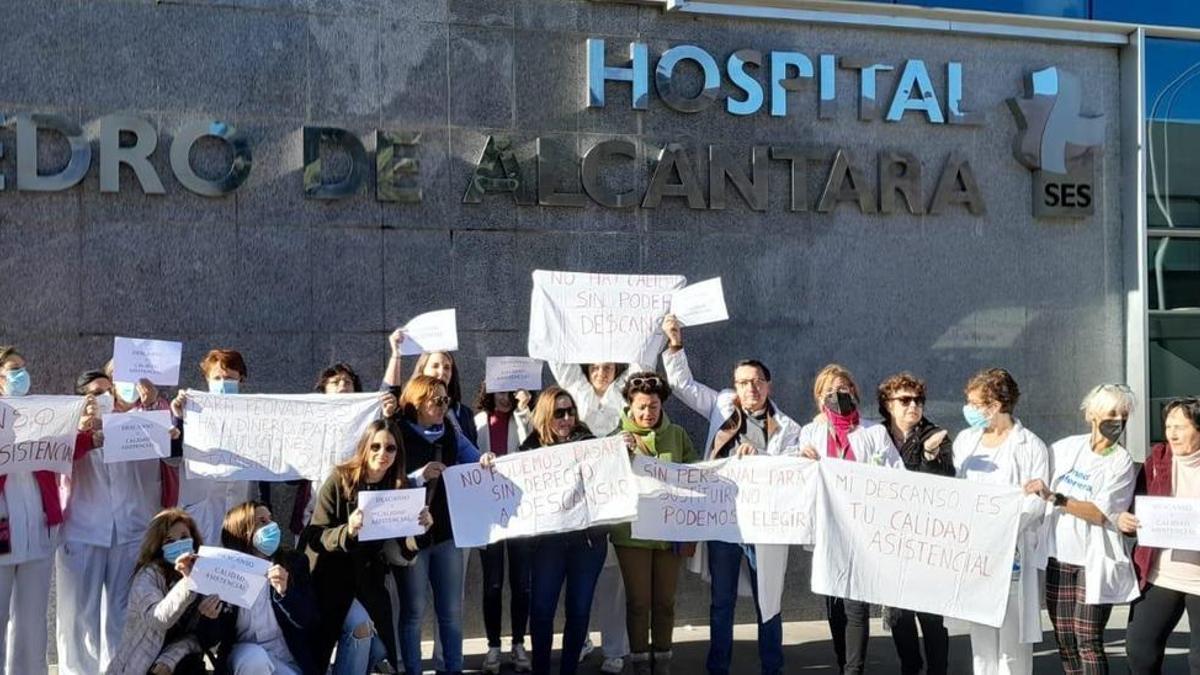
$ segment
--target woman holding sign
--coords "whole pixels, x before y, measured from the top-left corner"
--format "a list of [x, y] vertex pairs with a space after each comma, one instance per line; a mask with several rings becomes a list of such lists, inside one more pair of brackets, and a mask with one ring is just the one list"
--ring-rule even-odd
[[[687, 547], [669, 542], [634, 539], [630, 523], [622, 523], [612, 527], [612, 537], [626, 589], [627, 631], [631, 646], [631, 659], [635, 675], [670, 675], [677, 580], [684, 558], [694, 552], [694, 544]], [[698, 456], [690, 438], [683, 428], [670, 422], [662, 407], [671, 392], [664, 378], [653, 372], [638, 372], [629, 376], [621, 392], [628, 405], [622, 410], [620, 426], [616, 433], [623, 434], [629, 453], [650, 456], [661, 462], [690, 463], [696, 461]]]
[[[472, 413], [469, 407], [462, 404], [461, 383], [457, 365], [452, 353], [443, 351], [421, 353], [407, 381], [402, 385], [406, 387], [420, 376], [428, 376], [438, 379], [445, 385], [447, 393], [451, 400], [448, 410], [451, 420], [460, 432], [475, 446], [478, 442]], [[404, 329], [398, 328], [389, 337], [391, 356], [385, 370], [384, 385], [391, 387], [400, 387], [402, 381], [401, 346], [405, 339]]]
[[[50, 471], [32, 471], [26, 470], [0, 475], [0, 664], [6, 664], [8, 673], [43, 673], [47, 671], [46, 655], [48, 638], [46, 629], [53, 553], [64, 517], [59, 499], [58, 474]], [[25, 397], [30, 391], [30, 378], [24, 357], [13, 347], [0, 347], [0, 416], [9, 417], [13, 410], [2, 402], [4, 398]], [[101, 443], [93, 431], [97, 424], [98, 409], [93, 397], [88, 397], [78, 424], [73, 457], [76, 461]], [[12, 444], [12, 429], [0, 424], [0, 437], [9, 436], [3, 443]]]
[[[1134, 551], [1134, 561], [1142, 595], [1133, 603], [1126, 638], [1129, 671], [1137, 675], [1161, 674], [1167, 640], [1186, 610], [1190, 627], [1189, 665], [1192, 673], [1200, 672], [1200, 551], [1139, 546]], [[1154, 497], [1200, 499], [1200, 398], [1189, 397], [1171, 400], [1163, 407], [1165, 443], [1154, 445], [1137, 480], [1136, 494]], [[1140, 524], [1137, 517], [1128, 512], [1118, 515], [1117, 524], [1125, 534], [1136, 535]]]
[[1080, 405], [1091, 432], [1062, 439], [1051, 446], [1052, 479], [1048, 485], [1036, 479], [1026, 486], [1026, 491], [1040, 495], [1047, 503], [1045, 520], [1040, 531], [1038, 569], [1045, 569], [1047, 607], [1066, 674], [1109, 672], [1102, 636], [1114, 603], [1126, 603], [1137, 597], [1137, 586], [1133, 568], [1115, 524], [1119, 514], [1130, 508], [1137, 470], [1127, 450], [1118, 443], [1135, 403], [1132, 392], [1126, 385], [1108, 384], [1094, 387]]
[[[596, 527], [581, 531], [544, 535], [533, 538], [531, 633], [533, 652], [533, 672], [541, 675], [550, 673], [550, 659], [558, 601], [565, 585], [565, 624], [563, 632], [560, 675], [572, 675], [577, 671], [579, 658], [587, 633], [593, 597], [608, 548], [608, 527]], [[532, 432], [522, 445], [522, 451], [591, 439], [594, 434], [580, 421], [575, 400], [565, 390], [552, 385], [542, 392], [535, 407]]]
[[[827, 364], [816, 376], [813, 387], [813, 399], [820, 412], [815, 420], [801, 428], [799, 442], [802, 456], [812, 459], [828, 458], [896, 468], [903, 467], [903, 462], [893, 443], [886, 426], [862, 418], [859, 410], [860, 394], [851, 372], [839, 364]], [[826, 597], [827, 616], [839, 669], [847, 675], [864, 673], [869, 635], [869, 603], [844, 598]]]
[[[1043, 442], [1012, 415], [1020, 395], [1017, 383], [1005, 369], [991, 368], [979, 372], [969, 380], [964, 390], [967, 399], [962, 412], [969, 427], [958, 434], [953, 445], [954, 460], [958, 477], [990, 484], [1024, 487], [1032, 481], [1049, 479], [1047, 448]], [[1032, 673], [1032, 645], [1041, 639], [1039, 584], [1035, 565], [1039, 528], [1045, 513], [1045, 502], [1036, 494], [1027, 494], [1023, 503], [1006, 612], [1001, 628], [969, 623], [974, 673], [978, 675], [1027, 675]]]

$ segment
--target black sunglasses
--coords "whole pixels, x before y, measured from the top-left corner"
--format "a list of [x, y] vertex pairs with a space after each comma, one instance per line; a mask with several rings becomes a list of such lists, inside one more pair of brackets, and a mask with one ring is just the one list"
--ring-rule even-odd
[[373, 452], [377, 452], [381, 449], [385, 450], [389, 454], [395, 454], [398, 450], [398, 446], [394, 444], [389, 444], [383, 445], [376, 442], [371, 442], [368, 447]]
[[899, 397], [894, 397], [888, 400], [900, 403], [904, 408], [914, 404], [918, 406], [924, 406], [926, 402], [925, 396], [901, 396]]
[[573, 405], [572, 407], [560, 408], [555, 408], [553, 415], [555, 419], [564, 419], [570, 417], [576, 417], [577, 415], [576, 409]]
[[452, 399], [448, 396], [434, 396], [428, 400], [435, 405], [440, 406], [449, 406]]

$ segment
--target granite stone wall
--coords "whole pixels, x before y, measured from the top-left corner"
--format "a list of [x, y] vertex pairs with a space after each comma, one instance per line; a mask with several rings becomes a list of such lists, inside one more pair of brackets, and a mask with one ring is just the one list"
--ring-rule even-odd
[[[316, 0], [77, 1], [7, 0], [0, 48], [0, 113], [42, 112], [63, 115], [95, 140], [97, 118], [122, 111], [151, 121], [160, 135], [153, 161], [167, 194], [144, 195], [128, 167], [122, 167], [120, 193], [100, 193], [97, 159], [80, 186], [57, 193], [18, 192], [14, 129], [0, 128], [6, 189], [0, 192], [0, 344], [18, 344], [29, 358], [35, 393], [67, 393], [76, 373], [108, 359], [114, 334], [185, 340], [186, 385], [201, 384], [194, 365], [210, 347], [237, 347], [249, 362], [249, 392], [302, 392], [331, 361], [349, 361], [373, 384], [383, 370], [386, 332], [423, 310], [457, 307], [465, 388], [474, 391], [486, 356], [524, 353], [532, 269], [686, 274], [690, 278], [724, 277], [732, 321], [685, 331], [692, 367], [702, 381], [726, 385], [734, 359], [754, 356], [772, 365], [778, 405], [800, 420], [812, 416], [812, 374], [830, 360], [849, 366], [867, 392], [888, 373], [907, 368], [929, 379], [931, 417], [959, 429], [962, 383], [978, 368], [997, 364], [1012, 370], [1024, 391], [1017, 415], [1047, 442], [1080, 429], [1077, 401], [1092, 384], [1123, 378], [1124, 358], [1119, 191], [1118, 58], [1114, 48], [663, 14], [658, 9], [570, 0]], [[855, 73], [839, 71], [837, 119], [817, 120], [814, 87], [793, 95], [789, 117], [731, 117], [720, 105], [691, 116], [669, 110], [653, 92], [648, 112], [631, 110], [628, 84], [609, 84], [606, 109], [585, 108], [586, 38], [604, 37], [614, 65], [632, 39], [649, 42], [652, 61], [672, 44], [696, 43], [720, 61], [740, 48], [858, 56], [898, 65], [905, 59], [925, 59], [944, 106], [946, 61], [963, 62], [966, 106], [988, 116], [983, 127], [933, 126], [917, 113], [893, 123], [857, 121]], [[609, 183], [644, 191], [660, 146], [682, 142], [704, 177], [708, 144], [725, 146], [748, 165], [753, 145], [808, 144], [826, 153], [808, 170], [809, 211], [789, 212], [788, 164], [770, 162], [770, 207], [755, 213], [733, 192], [725, 211], [690, 210], [680, 198], [667, 198], [656, 210], [520, 206], [503, 194], [465, 205], [462, 198], [489, 135], [511, 137], [528, 183], [535, 177], [534, 139], [582, 153], [603, 139], [621, 138], [636, 144], [640, 159], [606, 168]], [[1027, 72], [1048, 65], [1068, 67], [1088, 85], [1083, 111], [1108, 117], [1106, 148], [1098, 158], [1104, 193], [1090, 219], [1034, 221], [1029, 172], [1011, 158], [1015, 124], [1003, 100], [1021, 94]], [[847, 202], [829, 214], [812, 211], [834, 149], [849, 150], [872, 184], [880, 150], [912, 151], [923, 162], [926, 199], [951, 151], [969, 159], [987, 203], [984, 216], [957, 206], [938, 216], [864, 214]], [[302, 127], [341, 126], [359, 135], [373, 157], [375, 129], [419, 131], [421, 204], [379, 203], [369, 182], [357, 195], [331, 203], [303, 198]], [[168, 146], [183, 123], [212, 118], [234, 125], [250, 139], [254, 165], [247, 182], [230, 197], [203, 198], [185, 190], [169, 171]], [[787, 620], [820, 616], [820, 603], [807, 590], [807, 554], [795, 553], [784, 613]], [[706, 622], [708, 590], [690, 574], [679, 593], [679, 624]], [[227, 167], [229, 152], [209, 138], [192, 151], [198, 171], [212, 177]], [[48, 132], [39, 147], [44, 173], [64, 165], [67, 145]], [[673, 403], [667, 409], [702, 441], [702, 420]], [[346, 157], [333, 152], [323, 171], [328, 181], [344, 172]], [[482, 634], [480, 612], [468, 607], [468, 635]], [[879, 76], [884, 101], [889, 101], [897, 72]], [[680, 67], [679, 85], [695, 89], [696, 71]], [[748, 601], [739, 618], [753, 620]]]

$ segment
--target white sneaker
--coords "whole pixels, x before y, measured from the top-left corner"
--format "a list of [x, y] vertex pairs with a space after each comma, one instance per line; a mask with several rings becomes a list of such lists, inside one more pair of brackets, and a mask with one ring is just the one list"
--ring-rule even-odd
[[595, 647], [589, 635], [586, 639], [579, 656], [579, 662], [581, 663], [594, 651]]
[[624, 669], [624, 660], [620, 657], [616, 657], [614, 658], [605, 658], [600, 668], [601, 672], [610, 675], [619, 675]]
[[482, 666], [482, 672], [493, 675], [499, 675], [501, 668], [501, 651], [499, 647], [489, 647], [484, 659]]
[[513, 644], [511, 659], [512, 658], [513, 669], [517, 672], [531, 672], [531, 661], [524, 644]]

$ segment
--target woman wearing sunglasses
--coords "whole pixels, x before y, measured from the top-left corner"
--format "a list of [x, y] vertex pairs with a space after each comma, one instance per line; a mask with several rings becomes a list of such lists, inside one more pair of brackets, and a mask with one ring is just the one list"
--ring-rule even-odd
[[[550, 658], [558, 600], [565, 584], [565, 624], [563, 632], [560, 675], [572, 675], [577, 671], [579, 658], [585, 640], [596, 583], [604, 563], [608, 545], [608, 527], [595, 527], [587, 530], [538, 536], [532, 539], [532, 578], [530, 623], [532, 646], [532, 669], [534, 673], [546, 674], [550, 673]], [[534, 429], [519, 449], [528, 450], [591, 439], [593, 435], [579, 419], [575, 401], [563, 388], [552, 386], [543, 391], [535, 407], [532, 424]]]
[[[952, 447], [947, 431], [925, 418], [926, 386], [924, 381], [907, 372], [902, 372], [886, 378], [877, 389], [878, 408], [893, 443], [896, 447], [907, 470], [950, 477], [955, 475]], [[942, 615], [888, 608], [884, 618], [890, 626], [903, 675], [915, 675], [922, 672], [932, 675], [946, 675], [949, 641]], [[918, 622], [925, 642], [923, 660], [917, 629]]]
[[429, 375], [417, 375], [408, 382], [400, 399], [401, 417], [399, 424], [405, 455], [405, 469], [412, 484], [426, 487], [426, 500], [435, 523], [419, 542], [422, 549], [409, 566], [397, 566], [394, 571], [401, 601], [400, 640], [406, 671], [412, 673], [421, 672], [421, 626], [428, 595], [431, 588], [445, 671], [456, 674], [463, 670], [462, 643], [463, 572], [464, 556], [455, 545], [446, 492], [441, 479], [442, 472], [449, 466], [478, 462], [481, 456], [474, 444], [464, 436], [448, 412], [452, 402], [443, 380]]
[[[358, 442], [354, 456], [337, 467], [319, 489], [313, 517], [301, 536], [301, 548], [308, 556], [321, 620], [313, 653], [319, 663], [328, 663], [330, 653], [337, 644], [338, 658], [334, 665], [335, 675], [361, 675], [372, 668], [382, 673], [391, 669], [383, 663], [399, 663], [397, 646], [392, 636], [392, 609], [385, 583], [389, 568], [385, 553], [385, 541], [358, 541], [364, 517], [357, 498], [362, 491], [402, 489], [409, 485], [403, 470], [404, 458], [399, 434], [389, 420], [374, 420]], [[396, 543], [406, 557], [412, 558], [420, 547], [415, 537]], [[421, 524], [428, 529], [433, 522], [426, 509], [421, 515]]]
[[[612, 536], [626, 591], [627, 631], [631, 646], [631, 659], [635, 675], [670, 675], [676, 587], [682, 560], [691, 553], [685, 547], [669, 542], [633, 539], [629, 522], [613, 526]], [[621, 425], [617, 431], [623, 435], [630, 453], [648, 456], [664, 462], [691, 463], [697, 459], [697, 453], [687, 432], [681, 427], [671, 423], [661, 406], [671, 394], [665, 379], [652, 372], [640, 372], [628, 377], [622, 392], [626, 405], [621, 414]]]

